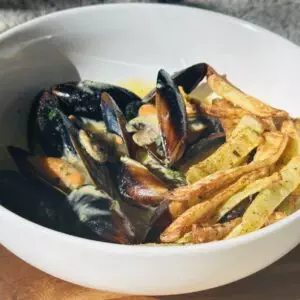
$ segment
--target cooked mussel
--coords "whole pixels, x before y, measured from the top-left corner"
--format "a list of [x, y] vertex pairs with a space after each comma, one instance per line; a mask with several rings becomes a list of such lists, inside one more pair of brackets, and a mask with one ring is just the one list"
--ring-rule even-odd
[[101, 94], [101, 107], [104, 121], [106, 125], [108, 132], [110, 132], [117, 135], [119, 138], [118, 144], [124, 146], [124, 155], [131, 156], [133, 149], [133, 144], [130, 136], [126, 129], [126, 119], [122, 112], [113, 98], [107, 93], [105, 92]]
[[102, 119], [101, 107], [99, 106], [101, 94], [105, 92], [109, 93], [117, 102], [117, 104], [123, 113], [125, 113], [127, 105], [131, 103], [138, 103], [142, 100], [131, 91], [121, 87], [89, 80], [77, 82], [68, 82], [54, 86], [50, 90], [59, 100], [65, 107], [64, 113], [68, 115], [72, 114], [98, 121]]
[[[63, 150], [62, 145], [66, 143], [61, 142], [61, 134], [58, 134], [58, 129], [54, 131], [55, 115], [50, 111], [49, 113], [49, 107], [53, 107], [58, 109], [66, 115], [73, 115], [76, 117], [87, 121], [88, 124], [92, 123], [94, 131], [98, 129], [102, 130], [103, 113], [100, 105], [100, 97], [103, 92], [108, 92], [115, 100], [119, 109], [123, 113], [130, 111], [130, 106], [126, 111], [127, 105], [132, 106], [134, 102], [136, 107], [142, 100], [133, 93], [123, 88], [117, 86], [91, 81], [83, 81], [81, 82], [68, 82], [52, 87], [48, 90], [41, 91], [35, 98], [32, 105], [28, 121], [28, 143], [30, 151], [35, 151], [37, 141], [39, 141], [44, 151], [44, 144], [47, 144], [46, 149], [54, 156], [61, 154]], [[50, 135], [54, 138], [47, 140]], [[53, 119], [53, 123], [48, 121]], [[99, 122], [101, 126], [97, 126]]]
[[105, 241], [123, 244], [131, 244], [135, 243], [135, 235], [131, 223], [121, 210], [118, 202], [114, 200], [105, 192], [96, 188], [95, 186], [90, 185], [86, 185], [72, 191], [67, 197], [69, 203], [81, 222], [88, 228], [102, 239]]
[[168, 190], [166, 186], [153, 174], [142, 164], [134, 160], [127, 157], [121, 157], [121, 163], [122, 165], [119, 177], [119, 188], [122, 195], [127, 199], [135, 201], [140, 204], [155, 205], [163, 201], [163, 196]]
[[187, 141], [187, 117], [184, 102], [178, 88], [174, 83], [169, 74], [165, 70], [160, 70], [157, 77], [156, 96], [156, 107], [158, 114], [157, 113], [160, 128], [162, 144], [163, 156], [164, 161], [167, 166], [171, 166], [181, 158], [185, 150]]
[[5, 207], [18, 215], [38, 224], [55, 230], [70, 234], [84, 237], [94, 239], [95, 235], [84, 227], [79, 221], [76, 215], [67, 202], [65, 195], [54, 189], [49, 186], [44, 185], [39, 182], [30, 180], [26, 178], [19, 173], [14, 171], [0, 171], [0, 182], [1, 204]]
[[[206, 63], [200, 63], [191, 66], [187, 68], [175, 73], [172, 75], [172, 79], [177, 87], [180, 85], [187, 94], [191, 92], [204, 78], [207, 74], [208, 66]], [[154, 101], [155, 97], [156, 89], [154, 89], [146, 95], [143, 99], [143, 102]]]

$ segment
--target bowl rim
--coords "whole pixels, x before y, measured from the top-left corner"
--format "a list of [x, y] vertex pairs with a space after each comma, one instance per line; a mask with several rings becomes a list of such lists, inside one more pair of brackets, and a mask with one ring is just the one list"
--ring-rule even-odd
[[[63, 233], [43, 226], [28, 220], [7, 209], [0, 204], [0, 217], [13, 220], [11, 221], [19, 222], [21, 227], [33, 230], [38, 230], [42, 232], [46, 235], [51, 235], [52, 239], [64, 240], [74, 244], [80, 244], [90, 248], [97, 249], [102, 251], [134, 255], [168, 255], [172, 254], [181, 255], [185, 255], [193, 253], [218, 251], [220, 249], [226, 249], [243, 245], [262, 238], [274, 232], [283, 227], [288, 226], [300, 217], [300, 210], [294, 213], [282, 220], [269, 226], [236, 238], [200, 244], [163, 246], [149, 245], [127, 245], [117, 244], [87, 239]], [[296, 44], [277, 34], [271, 31], [241, 19], [217, 12], [192, 6], [169, 4], [147, 3], [107, 3], [105, 4], [90, 5], [82, 7], [76, 7], [50, 13], [33, 19], [13, 27], [0, 34], [0, 42], [28, 28], [36, 26], [43, 22], [53, 20], [60, 15], [71, 14], [77, 14], [78, 12], [94, 10], [95, 9], [100, 10], [129, 9], [133, 10], [138, 9], [145, 9], [145, 7], [153, 7], [161, 9], [188, 10], [196, 10], [200, 13], [217, 16], [237, 25], [246, 27], [247, 29], [273, 36], [274, 38], [279, 39], [293, 47], [300, 49]]]

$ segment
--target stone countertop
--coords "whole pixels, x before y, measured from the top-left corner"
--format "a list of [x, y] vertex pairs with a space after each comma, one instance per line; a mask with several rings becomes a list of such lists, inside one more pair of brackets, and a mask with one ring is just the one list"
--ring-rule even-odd
[[251, 22], [266, 28], [279, 34], [289, 39], [300, 46], [300, 0], [206, 0], [160, 1], [137, 1], [127, 0], [123, 1], [99, 0], [62, 0], [58, 1], [52, 0], [0, 0], [0, 32], [5, 30], [11, 27], [36, 17], [42, 15], [55, 11], [79, 6], [103, 3], [126, 2], [158, 2], [181, 3], [187, 5], [213, 10], [237, 17]]

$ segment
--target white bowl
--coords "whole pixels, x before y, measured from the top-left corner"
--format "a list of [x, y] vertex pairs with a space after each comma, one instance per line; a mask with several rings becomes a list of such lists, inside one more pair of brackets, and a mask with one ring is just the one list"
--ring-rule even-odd
[[[298, 47], [274, 34], [245, 22], [208, 11], [177, 6], [136, 4], [119, 4], [79, 8], [48, 15], [12, 29], [0, 36], [0, 93], [1, 97], [0, 120], [1, 127], [0, 140], [3, 145], [14, 144], [24, 146], [26, 142], [25, 127], [29, 103], [39, 89], [59, 82], [81, 78], [112, 82], [133, 78], [141, 78], [155, 82], [158, 69], [162, 67], [171, 72], [197, 62], [208, 62], [220, 72], [225, 73], [239, 87], [265, 101], [299, 116], [300, 108], [294, 89], [299, 85], [300, 51]], [[0, 206], [0, 242], [18, 256], [30, 264], [52, 275], [77, 284], [98, 289], [135, 294], [156, 295], [186, 293], [208, 289], [229, 283], [249, 275], [271, 264], [295, 247], [300, 242], [300, 211], [282, 221], [265, 229], [232, 240], [184, 247], [161, 247], [125, 246], [87, 240], [56, 232], [27, 221]], [[2, 156], [2, 168], [8, 166]]]

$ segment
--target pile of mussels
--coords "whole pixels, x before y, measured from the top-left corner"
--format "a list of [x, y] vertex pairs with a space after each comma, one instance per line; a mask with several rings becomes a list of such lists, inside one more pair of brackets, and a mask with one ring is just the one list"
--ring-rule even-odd
[[[0, 176], [1, 204], [17, 214], [36, 223], [61, 232], [90, 239], [115, 243], [130, 244], [157, 242], [159, 235], [171, 222], [167, 201], [163, 198], [163, 194], [176, 187], [186, 184], [183, 170], [194, 161], [222, 144], [225, 140], [222, 128], [217, 120], [199, 113], [189, 113], [182, 92], [189, 94], [206, 77], [208, 68], [205, 63], [199, 63], [170, 76], [165, 70], [159, 70], [156, 87], [142, 99], [130, 91], [120, 87], [91, 81], [71, 82], [63, 83], [42, 91], [35, 98], [28, 118], [28, 151], [9, 145], [8, 150], [20, 172], [10, 171], [3, 171]], [[142, 105], [152, 103], [157, 112], [152, 119], [137, 115]]]

